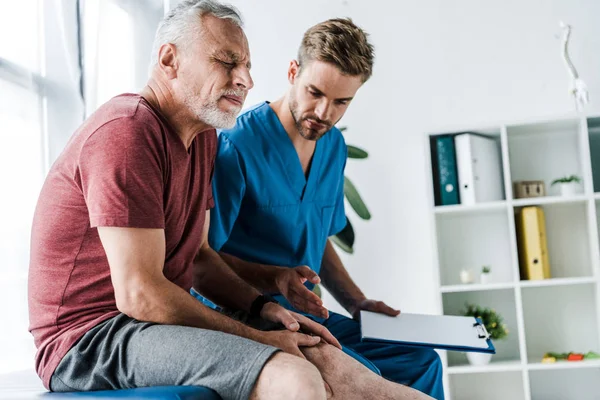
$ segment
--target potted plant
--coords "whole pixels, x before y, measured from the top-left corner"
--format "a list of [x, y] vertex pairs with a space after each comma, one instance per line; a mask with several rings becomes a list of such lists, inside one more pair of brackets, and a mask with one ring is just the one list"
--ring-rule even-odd
[[576, 194], [578, 186], [582, 179], [576, 175], [570, 175], [572, 176], [567, 176], [556, 179], [551, 183], [551, 186], [558, 185], [559, 187], [559, 191], [562, 196], [568, 196]]
[[[362, 199], [358, 191], [352, 181], [346, 176], [344, 178], [344, 195], [350, 205], [357, 215], [359, 217], [364, 220], [371, 220], [371, 215], [366, 205]], [[346, 219], [347, 223], [343, 230], [336, 234], [330, 237], [333, 243], [337, 245], [341, 250], [352, 255], [354, 251], [355, 234], [354, 229], [347, 215]], [[350, 159], [364, 159], [368, 158], [368, 153], [364, 150], [358, 147], [350, 145], [347, 145], [348, 153], [347, 157]], [[343, 132], [348, 128], [346, 127], [340, 127], [339, 130]]]
[[[462, 315], [477, 318], [481, 320], [492, 340], [499, 340], [505, 338], [509, 332], [503, 321], [503, 317], [493, 309], [472, 304], [466, 304], [466, 309], [462, 311]], [[492, 354], [469, 352], [468, 351], [467, 356], [470, 364], [475, 365], [487, 365], [491, 360]]]
[[486, 265], [487, 266], [483, 266], [480, 275], [480, 283], [482, 284], [486, 284], [490, 283], [490, 281], [491, 267]]

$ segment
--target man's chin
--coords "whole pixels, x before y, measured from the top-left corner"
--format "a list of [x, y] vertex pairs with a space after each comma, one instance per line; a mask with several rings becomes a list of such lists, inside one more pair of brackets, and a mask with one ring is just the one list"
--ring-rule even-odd
[[300, 134], [304, 139], [312, 141], [316, 141], [323, 137], [327, 130], [323, 132], [322, 132], [311, 130], [304, 129], [300, 131]]
[[229, 129], [234, 127], [236, 123], [237, 117], [241, 110], [234, 112], [226, 112], [212, 113], [208, 115], [203, 115], [202, 118], [205, 123], [211, 126], [216, 129]]

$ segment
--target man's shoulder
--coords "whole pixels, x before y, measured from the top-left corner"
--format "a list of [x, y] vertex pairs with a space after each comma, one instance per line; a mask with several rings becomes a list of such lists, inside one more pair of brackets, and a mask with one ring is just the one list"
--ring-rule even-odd
[[238, 116], [235, 126], [232, 128], [220, 131], [220, 135], [224, 135], [223, 137], [237, 145], [242, 145], [248, 143], [256, 142], [257, 137], [261, 137], [263, 134], [263, 126], [261, 122], [265, 117], [265, 115], [269, 110], [269, 106], [267, 102], [262, 102], [251, 107]]
[[128, 137], [140, 139], [141, 136], [155, 137], [160, 134], [165, 124], [161, 118], [141, 96], [133, 94], [123, 94], [113, 98], [101, 106], [85, 121], [80, 130], [83, 136], [82, 140], [87, 141], [93, 138], [97, 140], [105, 136], [115, 138], [117, 137], [124, 138]]
[[340, 153], [347, 153], [347, 146], [344, 137], [342, 133], [338, 128], [334, 126], [330, 130], [326, 136], [330, 147], [334, 151]]

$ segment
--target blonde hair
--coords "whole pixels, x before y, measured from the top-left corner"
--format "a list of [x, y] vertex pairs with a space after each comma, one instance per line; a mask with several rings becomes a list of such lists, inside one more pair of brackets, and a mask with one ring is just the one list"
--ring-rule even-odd
[[330, 63], [336, 66], [344, 74], [354, 76], [361, 75], [364, 83], [368, 80], [372, 74], [374, 59], [374, 46], [368, 42], [368, 34], [356, 25], [348, 18], [337, 18], [325, 21], [312, 27], [305, 32], [298, 53], [298, 62], [301, 67], [315, 60]]

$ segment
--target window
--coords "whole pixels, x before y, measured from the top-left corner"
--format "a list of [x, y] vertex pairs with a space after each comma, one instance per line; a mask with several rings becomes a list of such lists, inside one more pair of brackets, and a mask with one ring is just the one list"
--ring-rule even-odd
[[30, 368], [35, 350], [32, 338], [27, 332], [28, 322], [27, 297], [27, 274], [29, 254], [30, 227], [36, 201], [44, 176], [44, 157], [42, 111], [42, 98], [39, 93], [39, 86], [41, 66], [40, 25], [39, 2], [35, 0], [3, 2], [0, 20], [0, 175], [1, 179], [0, 202], [0, 300], [3, 322], [0, 344], [0, 373], [20, 369]]

